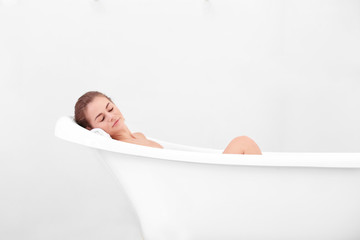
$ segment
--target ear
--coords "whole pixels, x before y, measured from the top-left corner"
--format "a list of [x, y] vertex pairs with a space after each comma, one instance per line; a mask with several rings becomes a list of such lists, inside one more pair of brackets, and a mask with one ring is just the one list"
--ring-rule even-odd
[[90, 130], [93, 129], [87, 126], [86, 129], [88, 130]]

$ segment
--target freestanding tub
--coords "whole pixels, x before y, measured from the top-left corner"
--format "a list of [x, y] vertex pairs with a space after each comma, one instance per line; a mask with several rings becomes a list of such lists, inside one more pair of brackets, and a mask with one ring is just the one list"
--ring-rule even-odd
[[77, 125], [71, 117], [62, 117], [57, 121], [55, 135], [60, 138], [96, 149], [104, 162], [109, 165], [124, 188], [137, 214], [145, 240], [355, 240], [360, 240], [360, 153], [272, 153], [266, 152], [262, 155], [221, 154], [222, 150], [191, 147], [152, 139], [163, 145], [166, 149], [160, 149], [126, 143], [99, 136]]

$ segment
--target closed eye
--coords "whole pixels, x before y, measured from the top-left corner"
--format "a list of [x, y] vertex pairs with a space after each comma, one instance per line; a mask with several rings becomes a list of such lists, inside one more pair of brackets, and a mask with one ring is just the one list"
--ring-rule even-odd
[[98, 122], [100, 122], [104, 121], [105, 117], [103, 114], [102, 117], [100, 121]]
[[114, 108], [112, 107], [109, 111], [109, 112], [113, 111]]

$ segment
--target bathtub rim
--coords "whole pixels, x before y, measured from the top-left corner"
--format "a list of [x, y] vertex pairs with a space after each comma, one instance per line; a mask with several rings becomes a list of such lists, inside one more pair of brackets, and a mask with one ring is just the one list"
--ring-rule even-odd
[[162, 149], [128, 143], [106, 138], [93, 133], [75, 123], [72, 116], [62, 116], [57, 121], [55, 127], [55, 136], [64, 140], [100, 150], [129, 155], [166, 160], [206, 164], [245, 166], [283, 167], [309, 167], [332, 168], [360, 168], [360, 153], [323, 153], [275, 152], [265, 152], [261, 155], [222, 154], [222, 150], [206, 148], [202, 148], [170, 143], [152, 138], [147, 138], [163, 145], [171, 144], [182, 147], [189, 150]]

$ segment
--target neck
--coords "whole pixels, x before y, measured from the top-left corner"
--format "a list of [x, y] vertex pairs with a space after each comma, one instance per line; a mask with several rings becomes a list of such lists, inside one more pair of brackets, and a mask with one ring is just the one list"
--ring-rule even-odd
[[135, 139], [135, 137], [124, 123], [124, 128], [121, 129], [116, 133], [112, 136], [110, 136], [114, 139], [122, 141], [122, 140], [131, 139]]

